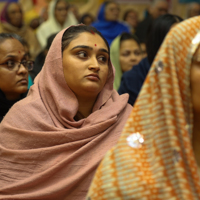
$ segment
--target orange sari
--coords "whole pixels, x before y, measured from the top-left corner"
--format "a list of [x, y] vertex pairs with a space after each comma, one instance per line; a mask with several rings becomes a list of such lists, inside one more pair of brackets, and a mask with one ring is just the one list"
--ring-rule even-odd
[[192, 135], [193, 116], [190, 89], [190, 70], [192, 57], [200, 42], [200, 17], [195, 17], [179, 24], [173, 28], [167, 36], [155, 59], [130, 116], [123, 130], [123, 132], [116, 146], [111, 149], [106, 155], [98, 168], [88, 193], [88, 199], [95, 200], [104, 200], [111, 199], [115, 200], [126, 199], [140, 199], [144, 200], [149, 199], [188, 200], [195, 200], [200, 199], [200, 180], [191, 142]]

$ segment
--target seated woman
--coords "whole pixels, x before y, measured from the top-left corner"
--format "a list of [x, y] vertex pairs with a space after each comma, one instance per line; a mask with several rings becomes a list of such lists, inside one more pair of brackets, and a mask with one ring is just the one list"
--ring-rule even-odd
[[19, 36], [15, 34], [9, 33], [0, 33], [0, 122], [1, 122], [3, 118], [11, 107], [18, 101], [22, 99], [26, 96], [28, 88], [28, 71], [32, 70], [34, 64], [33, 61], [31, 61], [27, 60], [27, 55], [24, 48], [23, 43], [23, 39]]
[[47, 44], [47, 40], [49, 36], [56, 33], [69, 26], [78, 24], [78, 22], [75, 17], [73, 13], [69, 10], [69, 4], [64, 0], [53, 0], [49, 3], [48, 14], [48, 19], [39, 26], [36, 31], [36, 34], [42, 48], [43, 50]]
[[118, 90], [121, 83], [121, 79], [124, 72], [131, 70], [133, 66], [138, 64], [141, 60], [142, 59], [142, 55], [140, 45], [140, 43], [136, 36], [129, 33], [122, 33], [120, 36], [116, 37], [112, 43], [110, 48], [111, 54], [111, 61], [114, 66], [116, 71], [115, 72], [114, 89]]
[[129, 95], [129, 101], [128, 101], [131, 105], [135, 105], [134, 104], [140, 91], [144, 81], [149, 71], [151, 65], [166, 35], [173, 26], [182, 21], [183, 20], [179, 16], [170, 14], [166, 14], [161, 16], [154, 21], [151, 26], [148, 36], [147, 43], [146, 48], [147, 46], [147, 57], [142, 60], [139, 64], [134, 66], [130, 71], [124, 73], [121, 79], [121, 84], [118, 90], [118, 93], [121, 94], [128, 93]]
[[34, 84], [30, 89], [28, 96], [25, 99], [14, 105], [5, 117], [0, 127], [0, 150], [1, 154], [0, 159], [1, 172], [0, 181], [0, 199], [54, 199], [58, 200], [69, 199], [81, 200], [85, 198], [90, 183], [96, 169], [100, 161], [108, 150], [115, 145], [132, 108], [127, 102], [129, 98], [127, 94], [119, 96], [117, 92], [113, 89], [113, 84], [114, 78], [113, 67], [110, 61], [109, 45], [99, 32], [94, 27], [82, 25], [77, 26], [73, 26], [57, 34], [48, 52], [43, 68], [36, 78]]
[[88, 195], [90, 200], [123, 199], [150, 199], [155, 200], [159, 199], [190, 200], [200, 199], [200, 136], [199, 132], [200, 128], [200, 46], [200, 17], [196, 17], [185, 21], [172, 28], [161, 47], [155, 59], [142, 89], [130, 115], [119, 141], [115, 147], [110, 151], [106, 155], [99, 167], [95, 176]]
[[123, 15], [123, 21], [127, 23], [130, 27], [131, 31], [131, 33], [135, 33], [135, 31], [139, 22], [138, 12], [135, 10], [131, 8], [131, 9], [126, 10], [124, 14]]
[[112, 1], [105, 1], [100, 8], [97, 18], [97, 21], [92, 24], [98, 31], [100, 31], [109, 44], [110, 45], [115, 38], [119, 35], [124, 32], [126, 32], [130, 33], [130, 30], [127, 24], [122, 22], [120, 22], [118, 21], [120, 10], [119, 11], [119, 6], [116, 2]]
[[13, 2], [8, 1], [2, 11], [1, 14], [0, 33], [14, 33], [20, 36], [26, 41], [27, 41], [29, 48], [31, 59], [34, 60], [36, 56], [39, 52], [41, 49], [40, 45], [33, 30], [27, 25], [24, 24], [22, 7], [21, 6], [19, 3]]

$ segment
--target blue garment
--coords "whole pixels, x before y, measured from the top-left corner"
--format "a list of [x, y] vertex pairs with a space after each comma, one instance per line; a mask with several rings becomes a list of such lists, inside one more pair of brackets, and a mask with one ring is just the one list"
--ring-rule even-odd
[[97, 30], [101, 32], [101, 33], [108, 42], [109, 46], [115, 38], [119, 35], [124, 32], [126, 32], [130, 33], [130, 30], [127, 24], [121, 22], [115, 21], [108, 21], [105, 19], [104, 12], [105, 8], [105, 4], [102, 4], [101, 8], [100, 9], [97, 17], [97, 21], [93, 23], [92, 22], [92, 26], [96, 28]]
[[130, 94], [129, 95], [129, 99], [128, 103], [129, 103], [132, 105], [134, 105], [136, 99], [139, 93], [145, 79], [147, 75], [150, 68], [150, 64], [147, 58], [144, 58], [138, 65], [134, 66], [131, 70], [124, 73], [122, 77], [121, 84], [119, 89], [118, 92], [120, 95], [126, 93]]

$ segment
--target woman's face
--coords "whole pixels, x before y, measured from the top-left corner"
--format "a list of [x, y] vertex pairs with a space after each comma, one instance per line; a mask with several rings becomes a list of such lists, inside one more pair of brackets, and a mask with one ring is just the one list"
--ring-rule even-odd
[[110, 3], [106, 6], [105, 11], [105, 19], [108, 21], [117, 21], [119, 17], [119, 11], [120, 13], [119, 6], [117, 4], [113, 3]]
[[190, 78], [191, 88], [191, 93], [193, 108], [194, 112], [200, 114], [200, 46], [199, 46], [196, 52], [193, 57], [191, 68]]
[[130, 12], [129, 12], [127, 16], [125, 21], [133, 27], [136, 28], [138, 24], [138, 16], [136, 12], [132, 11]]
[[63, 52], [63, 64], [64, 76], [67, 83], [70, 88], [75, 94], [78, 97], [96, 97], [100, 92], [103, 88], [106, 82], [108, 76], [109, 68], [108, 64], [109, 60], [109, 56], [108, 49], [104, 41], [98, 34], [85, 32], [79, 34], [79, 36], [72, 41], [70, 43]]
[[135, 40], [131, 39], [126, 40], [122, 41], [121, 40], [120, 49], [120, 65], [123, 73], [131, 69], [133, 66], [138, 64], [142, 58], [142, 56], [140, 48], [138, 44]]
[[11, 3], [8, 7], [7, 14], [8, 12], [9, 23], [16, 27], [20, 27], [22, 24], [23, 17], [22, 15], [22, 11], [20, 7], [17, 3]]
[[26, 54], [23, 46], [18, 40], [14, 39], [6, 39], [6, 40], [0, 43], [0, 88], [3, 92], [8, 100], [15, 100], [19, 98], [21, 94], [26, 92], [27, 91], [28, 83], [28, 70], [22, 65], [20, 65], [20, 67], [18, 71], [10, 71], [7, 67], [6, 62], [11, 61], [17, 62], [21, 62], [22, 60], [26, 60]]
[[55, 17], [58, 22], [62, 25], [64, 24], [67, 17], [68, 11], [66, 2], [62, 1], [59, 1], [56, 6], [55, 11]]

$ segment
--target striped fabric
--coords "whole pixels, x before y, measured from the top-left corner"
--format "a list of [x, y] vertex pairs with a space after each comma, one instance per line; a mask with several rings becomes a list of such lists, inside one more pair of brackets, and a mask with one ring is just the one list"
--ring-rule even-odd
[[[200, 42], [200, 34], [197, 33], [200, 29], [200, 17], [195, 17], [179, 24], [174, 27], [167, 36], [153, 63], [151, 69], [138, 98], [121, 136], [116, 146], [108, 152], [98, 168], [88, 193], [88, 199], [95, 200], [154, 200], [162, 199], [163, 200], [200, 200], [200, 181], [198, 173], [198, 168], [193, 153], [191, 142], [192, 132], [191, 134], [193, 120], [191, 99], [190, 94], [190, 73], [191, 59]], [[141, 147], [131, 147], [127, 142], [127, 138], [137, 132], [144, 138], [144, 142]]]

